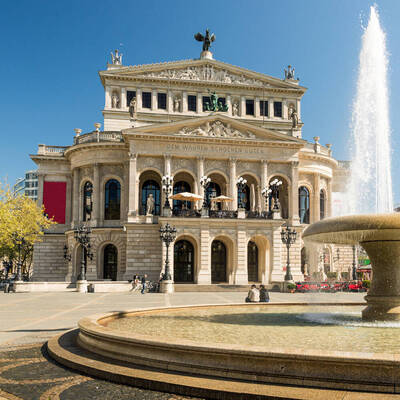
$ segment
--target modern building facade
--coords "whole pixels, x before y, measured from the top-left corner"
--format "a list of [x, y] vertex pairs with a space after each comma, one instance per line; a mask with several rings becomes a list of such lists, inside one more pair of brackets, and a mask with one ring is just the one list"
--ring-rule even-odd
[[[352, 249], [344, 247], [338, 252], [334, 245], [320, 248], [302, 243], [301, 233], [306, 225], [331, 215], [333, 191], [341, 192], [346, 169], [332, 157], [331, 145], [322, 145], [317, 136], [311, 144], [302, 138], [301, 100], [306, 90], [294, 76], [294, 69], [288, 67], [283, 80], [214, 60], [210, 51], [203, 51], [199, 59], [124, 67], [121, 55], [116, 52], [106, 70], [98, 73], [105, 92], [104, 115], [104, 131], [98, 123], [94, 131], [85, 133], [77, 128], [71, 147], [39, 145], [38, 153], [30, 156], [38, 166], [38, 200], [58, 223], [34, 249], [34, 280], [75, 281], [79, 272], [83, 251], [75, 241], [73, 229], [83, 224], [91, 225], [93, 260], [87, 260], [87, 279], [129, 280], [135, 274], [147, 273], [150, 279], [157, 280], [163, 270], [166, 251], [159, 234], [159, 227], [167, 223], [176, 227], [177, 236], [170, 252], [170, 263], [175, 283], [216, 284], [281, 283], [284, 279], [286, 264], [286, 247], [282, 244], [280, 232], [283, 224], [290, 224], [298, 233], [298, 240], [290, 249], [293, 280], [302, 280], [305, 274], [320, 271], [348, 270], [351, 266]], [[192, 201], [170, 200], [172, 214], [166, 207], [167, 194], [163, 187], [163, 176], [173, 177], [170, 196], [186, 192], [205, 198], [208, 209], [202, 208], [203, 200]], [[274, 180], [282, 181], [278, 191], [277, 213], [270, 212], [276, 202], [262, 195]], [[204, 175], [211, 179], [206, 189], [200, 184]], [[63, 259], [65, 244], [71, 256], [70, 262]], [[242, 190], [236, 184], [241, 177], [247, 181]]]
[[24, 178], [18, 178], [13, 186], [13, 191], [14, 195], [25, 195], [33, 200], [37, 201], [38, 195], [38, 176], [36, 170], [31, 170], [26, 172]]

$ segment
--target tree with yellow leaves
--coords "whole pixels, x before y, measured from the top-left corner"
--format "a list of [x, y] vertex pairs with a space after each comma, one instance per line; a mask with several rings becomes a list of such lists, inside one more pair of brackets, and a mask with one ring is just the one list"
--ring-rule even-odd
[[7, 259], [16, 265], [17, 261], [21, 263], [22, 271], [29, 275], [32, 259], [34, 243], [40, 241], [45, 230], [50, 228], [55, 222], [47, 217], [44, 213], [44, 208], [39, 206], [35, 201], [23, 195], [14, 196], [8, 187], [0, 183], [0, 259]]

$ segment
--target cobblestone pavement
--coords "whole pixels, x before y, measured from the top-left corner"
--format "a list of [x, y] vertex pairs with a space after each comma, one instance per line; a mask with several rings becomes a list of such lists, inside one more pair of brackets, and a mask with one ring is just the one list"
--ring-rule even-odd
[[29, 345], [23, 345], [0, 351], [0, 400], [6, 399], [15, 400], [105, 400], [181, 400], [190, 398], [171, 394], [147, 390], [116, 384], [93, 378], [74, 372], [56, 363], [48, 357], [45, 344], [36, 343]]

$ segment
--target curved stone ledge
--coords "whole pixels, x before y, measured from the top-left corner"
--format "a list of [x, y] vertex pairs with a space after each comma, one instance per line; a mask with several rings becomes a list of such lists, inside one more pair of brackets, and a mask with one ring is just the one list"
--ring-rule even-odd
[[[269, 349], [264, 347], [217, 344], [206, 344], [196, 343], [186, 340], [172, 340], [164, 341], [158, 338], [113, 330], [106, 325], [114, 319], [146, 313], [167, 312], [183, 308], [176, 307], [124, 312], [92, 316], [79, 321], [80, 332], [77, 341], [80, 347], [101, 356], [134, 364], [138, 366], [174, 373], [182, 373], [194, 376], [202, 376], [268, 384], [275, 383], [339, 389], [362, 390], [391, 393], [400, 392], [400, 354], [390, 354], [337, 352], [303, 351], [279, 348]], [[299, 305], [301, 303], [276, 303], [263, 305], [267, 307]], [[235, 307], [253, 307], [252, 303]], [[195, 309], [206, 306], [190, 306]], [[220, 307], [225, 305], [206, 307]]]

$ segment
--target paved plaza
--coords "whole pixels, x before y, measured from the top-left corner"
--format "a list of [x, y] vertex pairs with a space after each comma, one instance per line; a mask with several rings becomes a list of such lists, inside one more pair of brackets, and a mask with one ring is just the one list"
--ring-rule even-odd
[[[73, 292], [63, 292], [61, 293], [34, 293], [8, 294], [0, 293], [0, 400], [7, 399], [17, 400], [94, 399], [177, 400], [188, 399], [186, 397], [125, 386], [96, 379], [77, 373], [59, 365], [48, 357], [45, 344], [48, 339], [67, 330], [75, 328], [79, 319], [92, 314], [164, 306], [177, 306], [193, 304], [216, 304], [243, 303], [245, 292], [177, 293], [169, 295], [161, 294], [119, 293], [96, 293], [84, 294]], [[271, 302], [291, 302], [295, 301], [318, 302], [362, 302], [365, 294], [351, 293], [299, 294], [271, 293]], [[375, 394], [375, 399], [392, 399], [397, 396]], [[368, 399], [374, 399], [367, 394]]]

